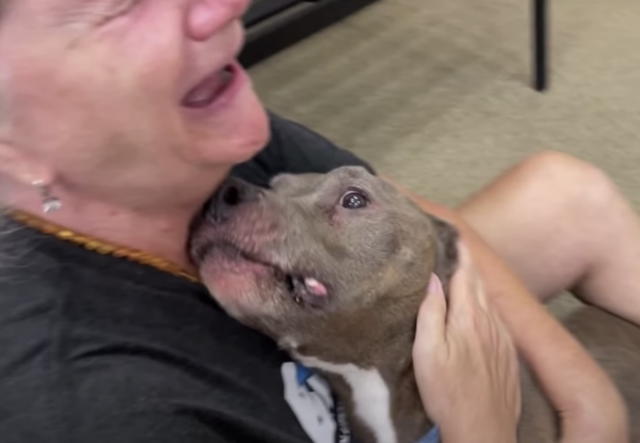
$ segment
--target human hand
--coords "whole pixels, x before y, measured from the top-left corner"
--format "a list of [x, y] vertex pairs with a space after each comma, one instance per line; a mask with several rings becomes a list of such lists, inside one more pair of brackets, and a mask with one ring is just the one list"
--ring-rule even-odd
[[428, 294], [419, 312], [416, 338], [413, 351], [415, 376], [426, 412], [439, 427], [445, 443], [477, 441], [498, 442], [515, 442], [517, 422], [520, 414], [520, 398], [519, 369], [515, 348], [508, 332], [486, 299], [482, 283], [473, 266], [468, 252], [464, 246], [459, 246], [460, 265], [451, 282], [448, 303], [445, 297], [439, 279], [433, 274]]

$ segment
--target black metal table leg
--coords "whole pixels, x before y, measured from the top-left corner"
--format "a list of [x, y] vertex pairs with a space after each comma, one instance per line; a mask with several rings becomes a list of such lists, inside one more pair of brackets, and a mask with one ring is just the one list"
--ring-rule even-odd
[[532, 34], [533, 42], [533, 80], [535, 90], [540, 91], [546, 90], [548, 86], [548, 0], [532, 0], [533, 18], [533, 30]]
[[534, 88], [538, 91], [543, 91], [547, 89], [548, 85], [548, 17], [548, 0], [533, 0], [533, 40], [534, 58], [533, 62], [534, 76]]

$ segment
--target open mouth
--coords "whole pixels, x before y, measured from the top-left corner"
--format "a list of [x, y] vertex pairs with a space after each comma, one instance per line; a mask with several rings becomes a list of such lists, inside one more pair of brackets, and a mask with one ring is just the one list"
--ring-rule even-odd
[[188, 92], [181, 102], [183, 107], [194, 109], [206, 108], [215, 102], [220, 98], [233, 82], [233, 80], [237, 73], [234, 65], [230, 64], [206, 78]]
[[269, 270], [274, 280], [282, 287], [295, 303], [301, 306], [319, 307], [324, 305], [329, 296], [329, 292], [328, 287], [315, 277], [283, 269], [283, 268], [240, 249], [231, 243], [225, 240], [214, 242], [207, 242], [194, 251], [194, 255], [198, 263], [202, 263], [209, 256], [215, 253], [219, 255], [223, 255], [226, 260], [237, 261], [243, 261], [258, 265]]
[[296, 303], [300, 305], [320, 306], [328, 296], [328, 291], [326, 286], [313, 277], [305, 277], [286, 273], [284, 278], [286, 287]]

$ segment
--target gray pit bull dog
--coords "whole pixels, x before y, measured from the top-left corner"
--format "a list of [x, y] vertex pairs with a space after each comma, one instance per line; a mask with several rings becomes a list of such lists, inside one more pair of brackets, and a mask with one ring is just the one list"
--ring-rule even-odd
[[[412, 352], [417, 314], [433, 271], [442, 280], [445, 291], [457, 264], [457, 233], [452, 226], [427, 214], [391, 186], [359, 167], [343, 167], [328, 174], [280, 175], [273, 180], [268, 191], [233, 178], [225, 183], [194, 227], [190, 252], [200, 269], [203, 280], [220, 305], [235, 319], [269, 336], [301, 363], [322, 373], [345, 405], [354, 431], [364, 443], [417, 443], [433, 426], [423, 409], [413, 373]], [[582, 342], [617, 384], [628, 404], [633, 440], [640, 442], [640, 329], [596, 308], [584, 307], [565, 322], [566, 327]], [[559, 439], [558, 421], [546, 399], [523, 363], [522, 380], [523, 411], [517, 435], [521, 443], [552, 443]]]

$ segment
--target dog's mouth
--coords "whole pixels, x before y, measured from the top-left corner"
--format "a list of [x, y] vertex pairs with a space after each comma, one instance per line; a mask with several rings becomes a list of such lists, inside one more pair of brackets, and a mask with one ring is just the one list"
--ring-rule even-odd
[[[310, 307], [317, 308], [325, 305], [330, 296], [329, 285], [323, 282], [317, 276], [307, 272], [296, 271], [295, 266], [287, 267], [266, 260], [253, 253], [241, 249], [229, 241], [220, 240], [206, 242], [196, 248], [193, 253], [195, 261], [201, 266], [211, 257], [215, 255], [223, 260], [234, 263], [244, 262], [264, 269], [271, 278], [293, 302], [302, 307]], [[246, 278], [254, 278], [251, 274]]]

